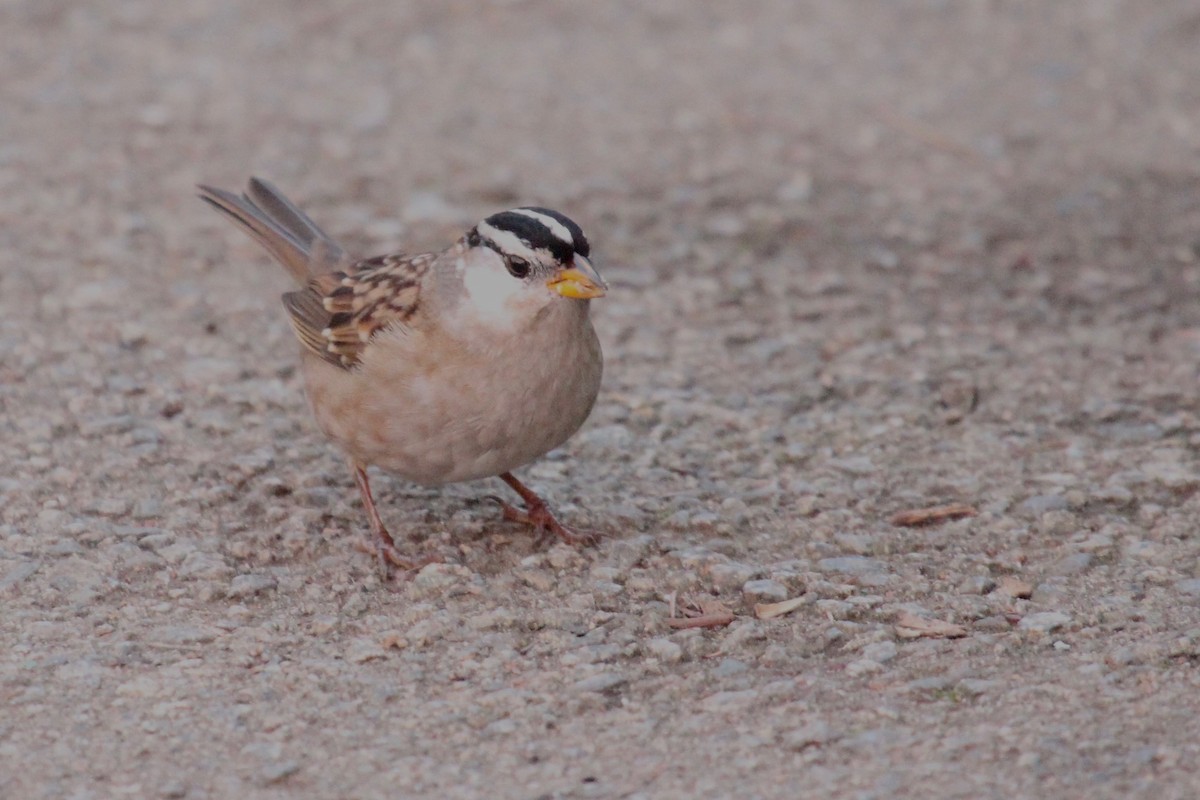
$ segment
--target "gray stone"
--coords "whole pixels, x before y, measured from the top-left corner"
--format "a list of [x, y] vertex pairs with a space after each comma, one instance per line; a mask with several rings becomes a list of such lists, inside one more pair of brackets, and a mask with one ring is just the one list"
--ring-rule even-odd
[[747, 671], [747, 666], [744, 662], [730, 658], [724, 658], [713, 672], [714, 677], [726, 677]]
[[594, 675], [576, 682], [571, 686], [575, 691], [584, 692], [607, 693], [614, 692], [624, 686], [627, 682], [627, 678], [617, 673], [607, 672]]
[[269, 765], [263, 769], [262, 776], [263, 783], [268, 785], [278, 783], [283, 781], [296, 773], [300, 770], [300, 765], [294, 761], [286, 761]]
[[132, 507], [132, 501], [126, 498], [118, 497], [106, 497], [98, 500], [90, 510], [100, 516], [116, 518], [128, 515]]
[[153, 641], [168, 644], [206, 644], [214, 641], [223, 632], [216, 628], [181, 625], [172, 625], [157, 628], [151, 631], [149, 637]]
[[834, 543], [843, 550], [856, 555], [867, 555], [874, 549], [874, 541], [872, 537], [859, 534], [843, 533], [839, 533], [834, 535]]
[[704, 698], [701, 702], [701, 706], [705, 711], [716, 712], [722, 712], [742, 710], [754, 704], [761, 699], [759, 690], [755, 689], [733, 691], [722, 691], [714, 693]]
[[1095, 557], [1090, 553], [1086, 552], [1081, 552], [1066, 556], [1054, 564], [1051, 569], [1051, 574], [1062, 576], [1072, 576], [1080, 574], [1088, 570], [1093, 562]]
[[861, 652], [863, 657], [880, 663], [885, 663], [895, 658], [898, 652], [898, 648], [895, 642], [889, 641], [881, 641], [872, 643], [864, 647]]
[[470, 570], [457, 564], [433, 563], [422, 567], [412, 581], [415, 586], [426, 589], [443, 589], [460, 584], [470, 579], [473, 574]]
[[991, 690], [1000, 685], [1000, 681], [980, 679], [963, 679], [957, 684], [957, 688], [964, 694], [973, 697], [981, 695]]
[[344, 658], [348, 663], [357, 664], [364, 664], [371, 661], [387, 658], [388, 653], [376, 638], [367, 636], [354, 639], [349, 642], [344, 652]]
[[934, 692], [943, 691], [951, 687], [955, 683], [952, 678], [945, 676], [932, 676], [927, 678], [917, 679], [909, 682], [907, 685], [908, 690], [923, 692]]
[[599, 598], [610, 598], [618, 596], [624, 591], [624, 587], [619, 583], [604, 581], [595, 581], [590, 586], [591, 591]]
[[882, 664], [873, 660], [864, 658], [856, 660], [848, 664], [845, 671], [848, 676], [855, 677], [879, 671], [883, 669]]
[[710, 549], [726, 556], [731, 557], [735, 556], [739, 549], [739, 545], [737, 541], [724, 537], [711, 537], [706, 540], [705, 544]]
[[277, 580], [270, 575], [254, 574], [244, 574], [234, 577], [226, 593], [228, 597], [237, 599], [248, 597], [273, 590], [277, 587]]
[[1041, 582], [1035, 587], [1030, 599], [1038, 605], [1045, 606], [1061, 605], [1067, 601], [1070, 592], [1065, 578], [1061, 576], [1052, 576]]
[[722, 649], [726, 652], [734, 652], [744, 648], [749, 642], [760, 641], [767, 638], [767, 629], [755, 618], [747, 618], [738, 620], [730, 626], [729, 631], [722, 641]]
[[[223, 558], [214, 554], [193, 550], [187, 553], [179, 567], [179, 575], [183, 577], [202, 579], [222, 579], [228, 576], [232, 569]], [[164, 552], [160, 553], [169, 563], [172, 559]], [[167, 548], [167, 550], [182, 546], [183, 543], [178, 543]]]
[[121, 415], [102, 417], [82, 421], [79, 426], [79, 430], [82, 435], [89, 437], [98, 437], [125, 433], [131, 431], [137, 423], [134, 415], [122, 414]]
[[162, 502], [156, 498], [143, 498], [136, 501], [130, 515], [136, 519], [146, 519], [159, 516], [162, 512]]
[[519, 624], [519, 615], [510, 608], [502, 606], [490, 609], [468, 619], [467, 624], [475, 630], [504, 630], [513, 628]]
[[857, 615], [858, 609], [852, 604], [846, 601], [830, 599], [823, 599], [816, 601], [815, 605], [826, 617], [834, 619], [845, 619]]
[[1001, 633], [1010, 631], [1013, 626], [1005, 616], [1001, 615], [991, 615], [977, 620], [971, 626], [972, 630], [985, 633]]
[[834, 459], [829, 462], [831, 466], [850, 475], [857, 476], [865, 476], [874, 473], [877, 469], [874, 463], [868, 457], [848, 457], [846, 458]]
[[1092, 497], [1096, 500], [1100, 502], [1110, 503], [1120, 507], [1129, 505], [1135, 500], [1135, 496], [1133, 492], [1126, 487], [1118, 485], [1112, 485], [1099, 488], [1092, 492]]
[[1181, 593], [1196, 597], [1200, 597], [1200, 578], [1193, 578], [1178, 581], [1174, 584], [1174, 588]]
[[840, 557], [823, 558], [817, 562], [817, 567], [820, 571], [840, 573], [855, 575], [862, 575], [886, 572], [888, 567], [885, 562], [875, 559], [862, 556], [844, 556]]
[[1098, 432], [1117, 442], [1126, 443], [1138, 443], [1154, 441], [1163, 437], [1162, 427], [1154, 423], [1114, 423], [1110, 425], [1098, 426]]
[[661, 637], [657, 637], [647, 641], [644, 646], [647, 653], [662, 662], [670, 664], [677, 663], [682, 659], [683, 651], [679, 645], [669, 639]]
[[747, 602], [754, 603], [772, 603], [788, 599], [789, 593], [784, 585], [774, 580], [765, 579], [747, 581], [742, 587], [742, 593]]
[[973, 575], [968, 577], [960, 584], [959, 589], [963, 594], [984, 595], [992, 591], [996, 586], [995, 580], [989, 576], [983, 575]]
[[1069, 508], [1069, 501], [1063, 494], [1049, 494], [1047, 495], [1039, 495], [1031, 497], [1022, 502], [1018, 507], [1020, 511], [1035, 517], [1039, 517], [1043, 514], [1052, 511], [1064, 510]]
[[[78, 555], [85, 552], [84, 548], [77, 542], [71, 539], [60, 539], [52, 544], [47, 551], [48, 555], [59, 557], [71, 555]], [[0, 578], [0, 591], [6, 588], [4, 584], [4, 578]]]
[[836, 740], [840, 735], [827, 723], [823, 721], [815, 721], [799, 728], [784, 733], [780, 739], [784, 746], [793, 750], [801, 750], [811, 747], [821, 746]]
[[557, 582], [553, 573], [546, 569], [526, 568], [518, 568], [515, 573], [516, 577], [525, 584], [536, 591], [544, 593], [552, 591]]
[[1067, 614], [1060, 612], [1049, 611], [1051, 612], [1040, 612], [1028, 615], [1022, 618], [1018, 624], [1020, 630], [1043, 634], [1051, 632], [1071, 622], [1072, 618]]
[[492, 721], [483, 730], [484, 736], [499, 737], [503, 737], [510, 736], [517, 731], [517, 725], [515, 721], [507, 717]]
[[26, 561], [18, 565], [10, 570], [0, 578], [0, 593], [17, 586], [38, 571], [42, 564], [38, 561]]
[[189, 789], [187, 784], [178, 780], [172, 780], [164, 784], [159, 791], [159, 795], [166, 800], [181, 800], [187, 796]]
[[724, 590], [735, 590], [744, 586], [747, 582], [751, 582], [755, 575], [760, 574], [761, 570], [753, 566], [737, 562], [711, 563], [703, 572], [707, 573], [715, 587]]

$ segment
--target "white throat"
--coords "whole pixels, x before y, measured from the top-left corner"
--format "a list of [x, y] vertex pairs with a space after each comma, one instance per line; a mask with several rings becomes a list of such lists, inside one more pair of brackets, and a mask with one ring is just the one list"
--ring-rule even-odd
[[481, 334], [510, 335], [528, 327], [555, 298], [548, 289], [537, 282], [530, 284], [509, 274], [501, 257], [489, 249], [470, 251], [459, 258], [455, 265], [461, 284], [461, 294], [451, 308], [446, 321], [454, 333], [465, 338], [475, 338]]

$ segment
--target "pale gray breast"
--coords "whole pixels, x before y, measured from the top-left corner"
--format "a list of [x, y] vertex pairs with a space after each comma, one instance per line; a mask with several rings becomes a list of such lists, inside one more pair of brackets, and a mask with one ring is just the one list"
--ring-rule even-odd
[[584, 423], [598, 393], [602, 369], [600, 345], [582, 302], [559, 303], [525, 335], [484, 343], [467, 351], [435, 333], [391, 330], [378, 333], [359, 369], [332, 382], [318, 363], [305, 363], [311, 401], [322, 429], [357, 461], [386, 469], [415, 482], [431, 485], [483, 478], [515, 469], [563, 443]]

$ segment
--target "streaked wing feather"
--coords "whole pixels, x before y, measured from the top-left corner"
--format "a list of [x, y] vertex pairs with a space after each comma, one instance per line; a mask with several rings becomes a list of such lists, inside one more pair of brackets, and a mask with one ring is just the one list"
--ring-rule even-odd
[[307, 349], [336, 366], [350, 370], [359, 363], [362, 352], [376, 332], [390, 325], [407, 322], [416, 312], [421, 280], [436, 258], [436, 254], [427, 253], [411, 256], [400, 254], [379, 257], [357, 262], [344, 271], [325, 274], [312, 279], [304, 289], [284, 294], [283, 301], [298, 338]]
[[324, 308], [321, 296], [310, 287], [283, 294], [282, 299], [294, 332], [303, 345], [315, 354], [328, 359], [326, 348], [328, 343], [321, 333], [327, 326], [329, 315]]

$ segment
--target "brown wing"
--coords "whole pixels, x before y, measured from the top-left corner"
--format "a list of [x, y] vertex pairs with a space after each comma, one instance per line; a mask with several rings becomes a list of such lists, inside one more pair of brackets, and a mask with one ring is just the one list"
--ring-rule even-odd
[[359, 261], [343, 271], [328, 273], [312, 279], [304, 289], [284, 294], [282, 299], [297, 337], [308, 350], [337, 366], [348, 369], [358, 364], [363, 349], [375, 332], [388, 325], [408, 321], [416, 312], [421, 280], [436, 258], [436, 254], [428, 253], [411, 256], [396, 254]]

